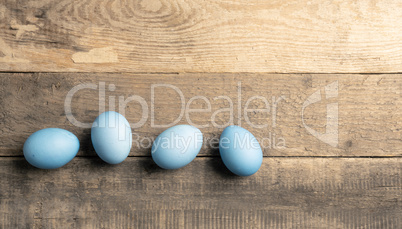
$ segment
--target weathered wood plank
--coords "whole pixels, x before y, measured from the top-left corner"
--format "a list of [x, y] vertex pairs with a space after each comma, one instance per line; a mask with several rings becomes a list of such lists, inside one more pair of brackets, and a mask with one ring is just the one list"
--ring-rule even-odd
[[33, 168], [22, 158], [11, 157], [7, 158], [1, 157], [0, 162], [0, 169], [2, 176], [0, 184], [0, 228], [9, 228], [93, 228], [253, 228], [400, 228], [402, 209], [402, 158], [386, 158], [265, 158], [261, 169], [254, 176], [242, 178], [232, 175], [224, 166], [219, 158], [198, 158], [182, 169], [171, 171], [162, 170], [153, 163], [151, 157], [131, 157], [121, 164], [116, 166], [107, 165], [97, 158], [75, 158], [72, 162], [58, 170], [46, 171]]
[[[397, 74], [383, 75], [287, 74], [134, 74], [40, 73], [36, 74], [26, 73], [2, 73], [0, 77], [0, 155], [7, 156], [21, 155], [23, 143], [30, 134], [42, 128], [57, 127], [68, 129], [77, 135], [81, 141], [82, 149], [79, 155], [94, 155], [90, 140], [90, 129], [76, 126], [77, 122], [71, 122], [67, 117], [73, 117], [79, 122], [91, 124], [102, 109], [110, 110], [109, 103], [126, 116], [133, 128], [134, 133], [132, 155], [150, 155], [151, 141], [167, 127], [159, 127], [172, 123], [179, 118], [184, 106], [183, 114], [178, 124], [208, 125], [200, 128], [204, 135], [205, 143], [200, 155], [218, 155], [216, 143], [224, 127], [228, 125], [232, 116], [232, 123], [248, 129], [257, 137], [264, 148], [264, 156], [402, 156], [402, 76]], [[72, 96], [71, 109], [72, 115], [66, 115], [65, 103], [67, 96], [72, 89], [85, 83], [97, 89], [86, 88], [78, 91]], [[119, 106], [119, 97], [126, 101], [131, 96], [138, 96], [137, 100]], [[244, 109], [266, 108], [263, 98], [267, 100], [269, 110], [248, 111], [246, 117]], [[189, 109], [208, 109], [208, 103], [211, 107], [208, 111], [186, 113]], [[306, 101], [317, 99], [317, 91], [319, 101], [306, 106]], [[105, 88], [104, 96], [99, 97], [101, 87]], [[229, 109], [232, 103], [233, 114], [222, 109]], [[98, 108], [104, 99], [105, 108]], [[143, 118], [143, 125], [134, 126]], [[254, 100], [249, 100], [254, 96], [262, 96]], [[183, 107], [181, 102], [180, 93], [183, 97]], [[144, 109], [138, 101], [143, 101]], [[203, 97], [194, 100], [198, 95]]]
[[112, 1], [94, 0], [81, 1], [65, 0], [27, 1], [1, 0], [0, 5], [0, 71], [31, 71], [139, 72], [265, 72], [298, 73], [302, 72], [331, 73], [369, 73], [402, 72], [402, 4], [399, 0], [353, 1], [308, 0], [298, 1], [262, 1], [256, 0], [230, 1], [210, 0], [206, 1], [188, 0], [171, 1], [161, 0], [133, 1], [116, 0]]

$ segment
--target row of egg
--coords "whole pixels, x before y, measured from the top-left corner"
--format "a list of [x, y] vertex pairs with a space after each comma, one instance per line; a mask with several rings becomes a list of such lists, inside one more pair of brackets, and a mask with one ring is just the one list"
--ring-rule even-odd
[[[32, 134], [26, 141], [23, 148], [24, 155], [27, 161], [33, 166], [44, 169], [53, 169], [58, 168], [66, 164], [74, 158], [78, 152], [79, 148], [79, 141], [76, 136], [67, 130], [56, 128], [46, 128], [38, 131]], [[161, 133], [154, 141], [152, 147], [152, 157], [156, 164], [162, 168], [167, 169], [177, 169], [185, 166], [191, 162], [198, 154], [203, 144], [203, 137], [201, 132], [198, 128], [188, 125], [178, 125], [170, 128]], [[132, 135], [130, 126], [125, 117], [118, 113], [113, 111], [109, 111], [103, 113], [97, 117], [92, 126], [91, 131], [91, 138], [93, 146], [96, 152], [101, 159], [110, 164], [118, 164], [125, 160], [131, 150], [132, 144]], [[250, 132], [243, 128], [238, 126], [230, 126], [225, 128], [220, 138], [219, 149], [222, 160], [228, 169], [239, 176], [248, 176], [257, 172], [261, 165], [263, 156], [261, 148], [257, 140]]]

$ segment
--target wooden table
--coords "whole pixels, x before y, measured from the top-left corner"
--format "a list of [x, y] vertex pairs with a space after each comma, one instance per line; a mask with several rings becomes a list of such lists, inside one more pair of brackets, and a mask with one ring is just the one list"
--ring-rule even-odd
[[[0, 228], [402, 228], [402, 4], [398, 1], [317, 1], [252, 1], [149, 0], [145, 1], [59, 0], [22, 1], [0, 0]], [[64, 167], [54, 170], [35, 169], [24, 160], [22, 149], [25, 139], [36, 130], [49, 127], [65, 128], [80, 138], [81, 147], [77, 157]], [[204, 145], [197, 158], [186, 167], [176, 170], [163, 170], [154, 163], [150, 155], [152, 140], [172, 123], [198, 125], [204, 135]], [[120, 165], [108, 165], [99, 159], [93, 149], [90, 138], [90, 124], [103, 110], [115, 110], [123, 113], [132, 125], [134, 145], [128, 158]], [[217, 140], [226, 125], [240, 125], [253, 133], [263, 147], [264, 158], [261, 170], [249, 177], [237, 177], [227, 170], [220, 158]]]

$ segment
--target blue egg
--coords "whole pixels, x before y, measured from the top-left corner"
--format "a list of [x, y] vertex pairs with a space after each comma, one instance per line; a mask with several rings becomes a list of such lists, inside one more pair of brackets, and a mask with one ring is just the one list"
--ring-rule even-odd
[[197, 128], [190, 125], [178, 125], [167, 129], [158, 136], [155, 140], [152, 147], [152, 157], [156, 164], [162, 168], [167, 169], [177, 169], [185, 166], [195, 159], [200, 150], [202, 146], [203, 141], [203, 137], [201, 131]]
[[132, 134], [130, 125], [126, 118], [120, 114], [116, 112], [112, 111], [108, 111], [99, 115], [94, 122], [91, 129], [91, 138], [93, 146], [96, 152], [101, 159], [110, 164], [117, 164], [123, 162], [127, 157], [131, 149], [132, 143]]
[[79, 148], [79, 141], [75, 135], [68, 131], [63, 129], [55, 128], [46, 128], [38, 131], [29, 136], [25, 143], [23, 147], [24, 156], [27, 161], [32, 165], [38, 168], [45, 169], [55, 169], [63, 166], [69, 162], [75, 157], [78, 152]]
[[241, 127], [237, 126], [230, 126], [225, 128], [220, 138], [219, 149], [221, 157], [224, 163], [229, 170], [235, 174], [241, 176], [250, 176], [258, 171], [262, 163], [263, 158], [263, 154], [260, 146], [256, 138], [247, 130]]

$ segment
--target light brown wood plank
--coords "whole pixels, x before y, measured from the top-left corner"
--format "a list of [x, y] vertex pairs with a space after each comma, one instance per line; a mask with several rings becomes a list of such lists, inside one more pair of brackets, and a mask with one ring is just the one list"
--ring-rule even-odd
[[66, 166], [56, 170], [48, 171], [33, 168], [22, 158], [4, 158], [0, 159], [0, 168], [2, 176], [0, 184], [0, 228], [7, 228], [62, 228], [218, 228], [399, 228], [401, 224], [402, 204], [402, 158], [387, 158], [264, 158], [262, 167], [255, 175], [243, 178], [232, 175], [224, 166], [219, 158], [198, 158], [182, 169], [171, 171], [163, 170], [156, 166], [149, 157], [131, 157], [118, 166], [107, 165], [97, 158], [76, 158]]
[[308, 0], [298, 1], [263, 1], [255, 0], [229, 1], [211, 0], [205, 1], [191, 0], [187, 1], [159, 0], [135, 1], [116, 0], [112, 1], [94, 0], [78, 1], [70, 0], [22, 1], [4, 0], [0, 2], [0, 71], [105, 72], [257, 72], [304, 73], [308, 72], [323, 73], [381, 73], [402, 72], [402, 4], [399, 0], [353, 1]]
[[[7, 156], [22, 155], [22, 146], [29, 135], [42, 128], [53, 127], [65, 128], [76, 134], [81, 141], [81, 155], [94, 155], [90, 140], [90, 129], [76, 126], [67, 117], [73, 117], [79, 122], [91, 124], [99, 114], [99, 98], [100, 88], [105, 87], [105, 110], [109, 110], [110, 100], [118, 112], [124, 113], [133, 128], [133, 147], [131, 155], [150, 155], [151, 142], [167, 127], [156, 126], [173, 123], [180, 116], [182, 106], [179, 89], [185, 102], [182, 119], [176, 124], [208, 125], [200, 128], [204, 135], [204, 146], [199, 155], [218, 155], [216, 140], [232, 118], [233, 124], [240, 125], [253, 133], [264, 147], [264, 156], [402, 156], [402, 76], [398, 74], [380, 75], [290, 74], [132, 74], [40, 73], [36, 74], [26, 73], [2, 73], [0, 77], [0, 155]], [[65, 102], [69, 91], [83, 83], [92, 84], [96, 89], [81, 89], [72, 96], [71, 109], [72, 115], [66, 115]], [[265, 97], [269, 105], [269, 112], [261, 111], [247, 112], [247, 119], [244, 113], [245, 108], [266, 108], [262, 98], [246, 102], [254, 96]], [[126, 100], [131, 96], [142, 98], [147, 107], [143, 109], [138, 101], [133, 101], [119, 107], [119, 96]], [[321, 100], [308, 106], [303, 110], [306, 101], [319, 91]], [[204, 112], [191, 112], [186, 116], [187, 104], [192, 109], [208, 109], [208, 102], [211, 106], [211, 110]], [[338, 115], [338, 125], [327, 131], [330, 124]], [[152, 97], [154, 101], [154, 124], [152, 124]], [[338, 107], [338, 112], [327, 108], [328, 104]], [[233, 105], [233, 116], [225, 108], [230, 110], [230, 100]], [[198, 99], [188, 103], [196, 96], [203, 96], [205, 100]], [[134, 127], [144, 117], [143, 125]], [[322, 137], [326, 132], [330, 133], [327, 139]], [[176, 90], [160, 84], [175, 86]], [[337, 90], [328, 86], [337, 85]], [[217, 97], [227, 95], [227, 99]], [[152, 96], [152, 86], [155, 92]]]

